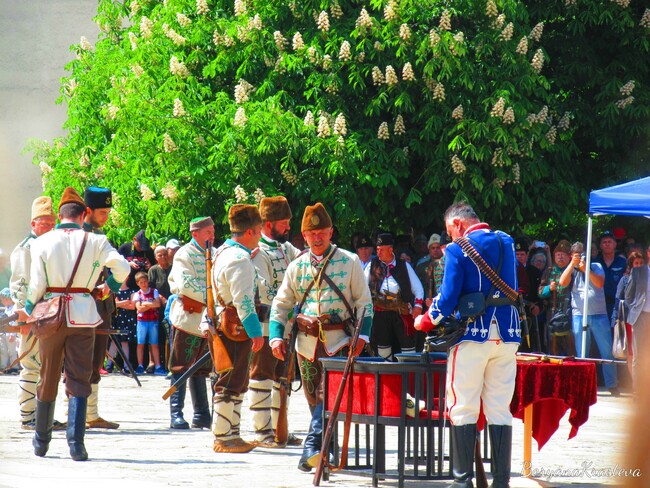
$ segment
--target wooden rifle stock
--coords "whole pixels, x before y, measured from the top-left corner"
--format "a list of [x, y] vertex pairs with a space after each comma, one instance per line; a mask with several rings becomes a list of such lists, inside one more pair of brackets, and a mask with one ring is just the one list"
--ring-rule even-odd
[[[346, 362], [337, 394], [325, 432], [323, 436], [322, 441], [319, 462], [314, 475], [313, 486], [319, 486], [325, 465], [329, 463], [328, 457], [329, 453], [329, 448], [344, 392], [351, 372], [353, 372], [353, 367], [355, 356], [355, 352], [365, 314], [365, 308], [356, 324], [355, 330], [350, 342], [348, 357]], [[345, 466], [347, 462], [347, 439], [351, 422], [352, 413], [349, 409], [346, 413], [344, 440], [339, 469]], [[352, 390], [348, 390], [348, 406], [351, 406], [351, 400]]]
[[288, 423], [288, 400], [291, 394], [291, 385], [294, 376], [295, 360], [295, 347], [298, 329], [297, 328], [297, 320], [294, 320], [287, 350], [287, 356], [285, 359], [283, 374], [280, 378], [280, 403], [275, 435], [275, 442], [282, 445], [287, 443], [289, 434]]
[[206, 240], [206, 253], [207, 311], [208, 332], [210, 337], [209, 345], [214, 367], [216, 372], [221, 375], [233, 369], [233, 365], [230, 357], [219, 335], [216, 330], [216, 325], [215, 305], [212, 287], [212, 247], [210, 242]]

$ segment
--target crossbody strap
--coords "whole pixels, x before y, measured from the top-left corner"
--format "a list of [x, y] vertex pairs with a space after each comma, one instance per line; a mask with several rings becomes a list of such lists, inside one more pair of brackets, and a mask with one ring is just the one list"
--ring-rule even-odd
[[[466, 237], [459, 237], [453, 241], [459, 245], [468, 256], [498, 289], [505, 294], [507, 298], [511, 300], [516, 304], [519, 299], [519, 294], [500, 278], [496, 272], [489, 266], [473, 246]], [[496, 236], [500, 239], [500, 236]]]
[[77, 271], [86, 246], [87, 241], [88, 237], [88, 233], [84, 231], [84, 235], [79, 254], [74, 265], [71, 276], [66, 286], [65, 293], [67, 295], [71, 288], [72, 283]]

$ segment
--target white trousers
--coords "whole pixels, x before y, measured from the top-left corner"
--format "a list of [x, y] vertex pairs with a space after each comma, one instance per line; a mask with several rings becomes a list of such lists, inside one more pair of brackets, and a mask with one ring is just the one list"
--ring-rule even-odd
[[492, 425], [512, 425], [512, 415], [509, 408], [514, 391], [516, 374], [516, 354], [519, 345], [501, 342], [496, 329], [496, 323], [490, 326], [490, 339], [484, 343], [464, 342], [450, 349], [448, 357], [446, 393], [450, 419], [453, 425], [464, 425], [476, 423], [480, 415], [481, 399], [483, 402], [483, 410], [488, 423]]

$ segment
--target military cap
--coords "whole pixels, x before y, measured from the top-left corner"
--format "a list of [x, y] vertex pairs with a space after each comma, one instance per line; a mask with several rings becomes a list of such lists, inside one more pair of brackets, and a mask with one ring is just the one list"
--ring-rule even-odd
[[197, 231], [205, 227], [214, 226], [214, 222], [211, 217], [207, 216], [208, 217], [197, 217], [191, 220], [189, 228], [190, 232]]
[[329, 228], [333, 225], [330, 217], [322, 203], [319, 202], [311, 206], [307, 206], [304, 212], [301, 228], [301, 231], [309, 231]]
[[376, 245], [379, 246], [393, 246], [395, 242], [395, 240], [394, 236], [390, 233], [380, 233], [377, 237]]
[[112, 208], [112, 194], [110, 189], [101, 187], [91, 186], [85, 190], [84, 199], [85, 205], [91, 209], [108, 208]]

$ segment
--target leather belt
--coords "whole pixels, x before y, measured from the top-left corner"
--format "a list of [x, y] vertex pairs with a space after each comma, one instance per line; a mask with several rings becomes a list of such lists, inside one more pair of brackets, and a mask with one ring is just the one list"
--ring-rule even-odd
[[[86, 288], [78, 288], [72, 287], [67, 291], [68, 293], [91, 294], [91, 290], [90, 290]], [[66, 293], [66, 288], [67, 287], [47, 287], [45, 292], [56, 293]]]

